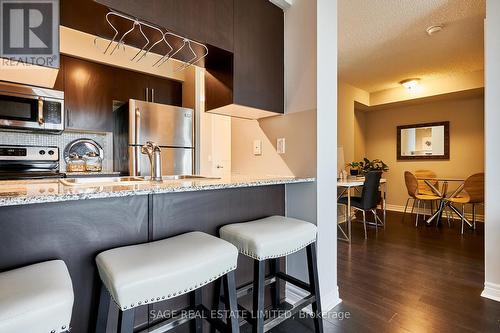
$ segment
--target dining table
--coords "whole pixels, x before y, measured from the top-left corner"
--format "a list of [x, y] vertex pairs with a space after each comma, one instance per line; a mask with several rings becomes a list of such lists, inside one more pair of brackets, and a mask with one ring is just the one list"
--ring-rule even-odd
[[[347, 216], [346, 220], [347, 224], [347, 233], [341, 228], [341, 224], [337, 223], [339, 229], [343, 235], [343, 237], [339, 237], [338, 239], [350, 242], [351, 240], [351, 223], [352, 219], [351, 214], [351, 197], [354, 190], [359, 192], [359, 190], [364, 184], [364, 179], [359, 177], [354, 178], [349, 178], [342, 180], [337, 180], [337, 188], [341, 190], [337, 197], [337, 201], [346, 194], [348, 199], [347, 210]], [[386, 205], [387, 187], [387, 180], [383, 178], [380, 181], [380, 190], [382, 193], [382, 201], [383, 219], [383, 223], [385, 227], [387, 211]], [[367, 222], [369, 224], [376, 224], [377, 222], [376, 220], [375, 223]]]
[[[426, 225], [431, 225], [433, 220], [436, 220], [436, 224], [438, 227], [441, 223], [442, 215], [446, 208], [449, 208], [468, 224], [472, 228], [472, 223], [465, 217], [463, 213], [459, 211], [456, 207], [454, 207], [450, 199], [457, 197], [461, 193], [463, 189], [465, 184], [465, 178], [443, 177], [417, 177], [417, 180], [425, 182], [436, 196], [440, 197], [438, 208], [435, 212], [431, 213], [430, 217], [426, 221]], [[452, 192], [448, 194], [449, 183], [458, 183], [458, 187]], [[438, 182], [442, 184], [440, 189], [434, 184], [438, 184]]]

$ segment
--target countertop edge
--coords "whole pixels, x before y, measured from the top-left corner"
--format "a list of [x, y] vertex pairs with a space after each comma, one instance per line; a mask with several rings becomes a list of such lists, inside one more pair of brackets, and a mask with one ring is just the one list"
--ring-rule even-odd
[[236, 181], [227, 183], [195, 185], [185, 186], [157, 188], [123, 190], [103, 192], [88, 193], [44, 195], [36, 196], [15, 196], [0, 198], [0, 207], [19, 206], [35, 204], [52, 203], [71, 201], [98, 199], [114, 198], [155, 194], [162, 194], [188, 192], [216, 190], [251, 187], [294, 184], [307, 183], [315, 182], [316, 178], [310, 177], [308, 178], [301, 178], [285, 179], [281, 178], [273, 179], [259, 179], [244, 181]]

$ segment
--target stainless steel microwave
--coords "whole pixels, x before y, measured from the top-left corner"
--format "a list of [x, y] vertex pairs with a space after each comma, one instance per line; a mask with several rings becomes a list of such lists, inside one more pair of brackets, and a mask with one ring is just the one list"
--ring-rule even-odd
[[45, 131], [55, 133], [61, 133], [64, 129], [64, 92], [48, 89], [22, 85], [0, 82], [0, 128], [19, 131]]

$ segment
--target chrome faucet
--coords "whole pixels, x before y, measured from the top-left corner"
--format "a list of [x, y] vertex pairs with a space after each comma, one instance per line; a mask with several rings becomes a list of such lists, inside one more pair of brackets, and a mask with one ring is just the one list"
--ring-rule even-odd
[[160, 147], [153, 142], [149, 141], [141, 147], [141, 154], [147, 154], [150, 160], [151, 166], [151, 181], [162, 181], [161, 160], [161, 152]]

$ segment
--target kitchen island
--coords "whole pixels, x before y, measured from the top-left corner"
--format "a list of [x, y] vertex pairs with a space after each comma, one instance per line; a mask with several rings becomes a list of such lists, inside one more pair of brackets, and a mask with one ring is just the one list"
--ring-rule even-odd
[[[115, 184], [68, 186], [58, 180], [20, 181], [0, 182], [0, 255], [0, 271], [7, 270], [52, 259], [63, 259], [68, 267], [73, 283], [75, 298], [72, 323], [72, 332], [93, 332], [99, 297], [100, 281], [94, 261], [96, 255], [102, 251], [116, 247], [153, 241], [196, 230], [216, 235], [219, 228], [226, 224], [246, 221], [272, 215], [285, 215], [285, 184], [313, 182], [314, 178], [260, 177], [234, 177], [220, 179], [168, 180], [160, 183], [144, 182], [113, 185]], [[186, 305], [187, 296], [153, 305], [137, 312], [136, 327], [153, 321], [158, 310], [168, 309], [173, 310]], [[252, 264], [248, 259], [240, 256], [237, 274], [238, 285], [252, 280]], [[211, 304], [210, 288], [205, 288], [204, 293], [206, 306]]]

